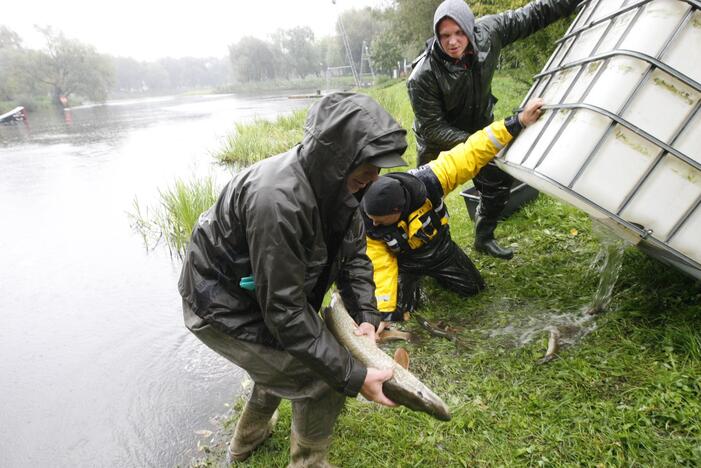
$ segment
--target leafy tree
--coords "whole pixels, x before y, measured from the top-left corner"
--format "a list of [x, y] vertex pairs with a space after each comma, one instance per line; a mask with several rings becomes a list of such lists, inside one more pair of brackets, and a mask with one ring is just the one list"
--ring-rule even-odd
[[500, 67], [506, 69], [511, 69], [511, 73], [514, 78], [527, 83], [531, 83], [532, 78], [535, 74], [539, 73], [547, 60], [556, 48], [556, 41], [560, 39], [565, 33], [567, 28], [572, 18], [561, 20], [534, 34], [523, 40], [517, 41], [505, 48], [500, 57]]
[[169, 57], [158, 60], [168, 74], [170, 81], [170, 85], [175, 89], [191, 89], [206, 86], [206, 76], [207, 70], [205, 64], [205, 60], [198, 58], [189, 57], [179, 58], [173, 58]]
[[364, 41], [370, 46], [375, 36], [381, 32], [386, 26], [383, 21], [382, 11], [365, 6], [365, 8], [359, 10], [355, 9], [346, 10], [341, 15], [336, 25], [336, 29], [339, 36], [338, 43], [344, 57], [346, 56], [344, 47], [341, 36], [342, 32], [342, 25], [345, 30], [351, 50], [352, 59], [359, 70], [362, 51], [362, 46]]
[[120, 92], [133, 93], [150, 92], [157, 91], [161, 92], [183, 89], [223, 86], [229, 81], [230, 71], [229, 61], [225, 58], [197, 58], [191, 57], [162, 59], [155, 62], [139, 62], [131, 58], [121, 57], [113, 57], [113, 61], [116, 73], [115, 90]]
[[375, 37], [373, 41], [370, 49], [373, 66], [376, 72], [390, 74], [391, 72], [403, 58], [403, 50], [401, 42], [399, 38], [393, 30], [386, 30]]
[[442, 0], [394, 0], [395, 13], [391, 18], [391, 28], [394, 33], [404, 45], [404, 55], [412, 59], [417, 56], [425, 47], [425, 41], [433, 36], [432, 22], [435, 10]]
[[329, 67], [335, 67], [345, 65], [345, 53], [340, 44], [337, 37], [325, 36], [317, 40], [315, 44], [319, 59], [321, 69], [324, 70]]
[[30, 63], [31, 73], [36, 80], [49, 86], [55, 103], [60, 103], [59, 97], [63, 96], [67, 97], [76, 94], [95, 101], [104, 101], [112, 85], [114, 73], [111, 60], [106, 56], [97, 53], [93, 47], [65, 37], [61, 32], [56, 32], [51, 27], [38, 28], [46, 40], [46, 51], [34, 54]]
[[18, 76], [17, 67], [20, 54], [19, 53], [21, 46], [21, 40], [18, 34], [3, 25], [0, 28], [0, 100], [11, 100], [13, 96], [18, 92], [21, 82]]
[[159, 62], [149, 62], [144, 65], [144, 84], [146, 89], [156, 91], [166, 91], [171, 89], [171, 78], [163, 65]]
[[266, 42], [254, 37], [246, 36], [236, 43], [229, 46], [229, 55], [234, 73], [241, 82], [260, 81], [266, 79], [271, 79], [276, 77], [275, 56], [271, 46]]
[[306, 26], [301, 27], [297, 27], [287, 30], [279, 30], [273, 37], [275, 43], [282, 55], [280, 75], [288, 76], [291, 74], [301, 78], [311, 74], [315, 74], [320, 71], [319, 60], [319, 50], [315, 47], [313, 30]]
[[5, 50], [10, 49], [17, 50], [21, 48], [21, 44], [22, 40], [18, 34], [4, 25], [0, 25], [0, 50]]
[[225, 57], [220, 57], [218, 58], [206, 58], [202, 59], [204, 62], [204, 71], [203, 71], [207, 86], [222, 86], [228, 84], [231, 80], [232, 69], [230, 61]]
[[134, 59], [129, 57], [114, 57], [112, 60], [114, 65], [115, 75], [114, 89], [118, 91], [127, 92], [139, 92], [143, 90], [145, 86], [145, 65]]

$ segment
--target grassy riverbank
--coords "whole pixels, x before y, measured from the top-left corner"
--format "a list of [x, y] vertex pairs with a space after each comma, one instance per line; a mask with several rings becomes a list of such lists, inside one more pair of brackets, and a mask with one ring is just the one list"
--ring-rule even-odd
[[[459, 193], [448, 196], [453, 238], [469, 254], [485, 278], [488, 289], [474, 298], [462, 299], [439, 288], [432, 280], [424, 280], [425, 303], [420, 312], [431, 321], [444, 321], [459, 334], [460, 344], [431, 336], [413, 321], [404, 325], [417, 339], [405, 345], [411, 357], [410, 369], [446, 400], [453, 412], [453, 420], [446, 423], [403, 409], [389, 409], [350, 399], [337, 424], [330, 462], [343, 467], [392, 466], [694, 466], [701, 463], [701, 289], [699, 283], [631, 248], [625, 251], [622, 269], [607, 313], [592, 318], [584, 314], [598, 286], [596, 259], [599, 246], [587, 216], [544, 195], [499, 225], [498, 238], [518, 250], [514, 259], [507, 262], [476, 254], [472, 249], [473, 227]], [[246, 464], [258, 467], [285, 466], [289, 451], [290, 403], [282, 403], [281, 418], [273, 435]], [[220, 466], [238, 413], [234, 410], [218, 435], [200, 440], [202, 458], [193, 462], [198, 466]], [[403, 82], [371, 93], [408, 129], [412, 119]], [[509, 114], [527, 89], [503, 75], [494, 81], [495, 94], [500, 97], [498, 116]], [[283, 119], [271, 125], [258, 122], [249, 127], [238, 127], [238, 136], [250, 130], [252, 149], [262, 149], [272, 131], [291, 132], [295, 124]], [[547, 346], [547, 325], [558, 324], [565, 343], [553, 362], [538, 364]], [[414, 143], [410, 133], [409, 161], [415, 158]]]
[[[462, 346], [430, 336], [412, 321], [403, 327], [416, 335], [418, 342], [405, 345], [411, 356], [410, 368], [444, 398], [453, 411], [453, 420], [446, 424], [404, 409], [390, 410], [350, 399], [337, 425], [330, 461], [344, 467], [389, 466], [697, 466], [701, 461], [701, 292], [697, 283], [630, 248], [627, 252], [609, 311], [588, 321], [583, 314], [595, 291], [599, 276], [590, 267], [598, 248], [585, 215], [544, 196], [502, 224], [499, 237], [516, 245], [519, 254], [508, 263], [475, 254], [471, 247], [471, 226], [459, 197], [450, 196], [451, 224], [457, 242], [471, 255], [489, 287], [476, 298], [461, 299], [438, 288], [432, 281], [425, 281], [427, 303], [421, 312], [432, 321], [443, 320], [461, 333]], [[251, 467], [285, 466], [289, 442], [290, 406], [284, 402], [277, 430], [248, 463]], [[559, 322], [572, 324], [570, 329], [561, 326], [562, 333], [587, 334], [561, 349], [556, 360], [539, 366], [547, 344], [546, 325]], [[234, 431], [235, 413], [200, 466], [215, 466], [223, 455], [225, 439]], [[534, 333], [530, 342], [519, 343], [528, 332]]]

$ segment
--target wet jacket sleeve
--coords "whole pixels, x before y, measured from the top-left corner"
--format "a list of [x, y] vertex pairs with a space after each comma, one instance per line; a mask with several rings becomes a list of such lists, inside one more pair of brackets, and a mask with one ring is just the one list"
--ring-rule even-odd
[[372, 262], [374, 270], [375, 295], [380, 312], [394, 312], [397, 306], [398, 270], [398, 265], [396, 256], [387, 248], [386, 243], [380, 240], [367, 238], [367, 252]]
[[447, 151], [441, 152], [437, 158], [428, 164], [432, 171], [440, 182], [444, 196], [467, 181], [473, 178], [485, 165], [489, 163], [503, 147], [511, 141], [513, 137], [507, 128], [504, 119], [491, 124], [484, 129], [474, 133], [464, 142]]
[[410, 101], [414, 112], [416, 129], [426, 141], [437, 147], [448, 148], [466, 140], [470, 134], [453, 126], [447, 121], [443, 107], [440, 88], [432, 71], [427, 69], [422, 71], [421, 75], [407, 83]]
[[483, 17], [480, 21], [480, 25], [490, 30], [493, 36], [499, 39], [501, 48], [525, 37], [544, 28], [550, 24], [573, 13], [581, 0], [536, 0], [520, 8], [493, 15]]
[[341, 267], [336, 283], [346, 308], [358, 324], [365, 322], [371, 323], [376, 329], [381, 320], [375, 299], [375, 285], [373, 281], [373, 266], [367, 252], [365, 230], [360, 213], [357, 209], [353, 221], [343, 241]]
[[353, 358], [328, 330], [314, 308], [308, 303], [305, 291], [305, 279], [317, 279], [323, 268], [324, 264], [309, 264], [310, 251], [326, 249], [325, 245], [307, 245], [303, 243], [304, 233], [314, 232], [313, 217], [306, 212], [297, 201], [288, 199], [289, 194], [271, 193], [276, 189], [272, 188], [254, 193], [246, 205], [256, 208], [246, 210], [246, 231], [253, 274], [256, 284], [256, 294], [266, 326], [286, 351], [293, 355], [314, 371], [333, 388], [349, 396], [355, 396], [364, 382], [367, 370], [363, 365]]

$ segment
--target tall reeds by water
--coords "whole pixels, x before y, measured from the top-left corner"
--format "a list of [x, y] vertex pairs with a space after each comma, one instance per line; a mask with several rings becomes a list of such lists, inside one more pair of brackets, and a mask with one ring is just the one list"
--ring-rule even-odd
[[281, 116], [272, 121], [263, 119], [256, 119], [251, 123], [236, 123], [232, 134], [228, 136], [223, 148], [216, 156], [221, 162], [242, 166], [246, 166], [273, 155], [281, 153], [301, 142], [303, 135], [303, 127], [307, 112], [305, 109], [295, 111], [291, 114]]
[[160, 199], [160, 205], [153, 210], [142, 206], [136, 198], [133, 203], [133, 209], [130, 215], [132, 225], [142, 236], [147, 247], [151, 249], [163, 242], [172, 254], [179, 257], [183, 255], [187, 246], [192, 230], [200, 215], [214, 203], [219, 191], [212, 177], [205, 177], [186, 181], [177, 179], [172, 186], [159, 191]]

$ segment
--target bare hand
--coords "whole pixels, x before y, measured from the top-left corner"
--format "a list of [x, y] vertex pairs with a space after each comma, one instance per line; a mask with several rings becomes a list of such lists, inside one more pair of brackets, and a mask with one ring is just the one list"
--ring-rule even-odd
[[362, 322], [354, 331], [355, 336], [366, 336], [374, 342], [377, 342], [380, 333], [376, 334], [374, 326], [368, 322]]
[[396, 407], [398, 405], [384, 395], [382, 388], [382, 383], [393, 377], [393, 369], [388, 369], [382, 370], [370, 367], [367, 370], [367, 374], [364, 382], [359, 392], [367, 399], [388, 407]]
[[386, 328], [389, 329], [389, 322], [383, 321], [381, 321], [377, 329], [376, 334], [378, 337], [379, 340], [379, 336]]
[[537, 121], [543, 113], [542, 108], [544, 104], [544, 100], [541, 98], [536, 98], [529, 101], [518, 115], [518, 119], [523, 127], [527, 127], [531, 125]]

